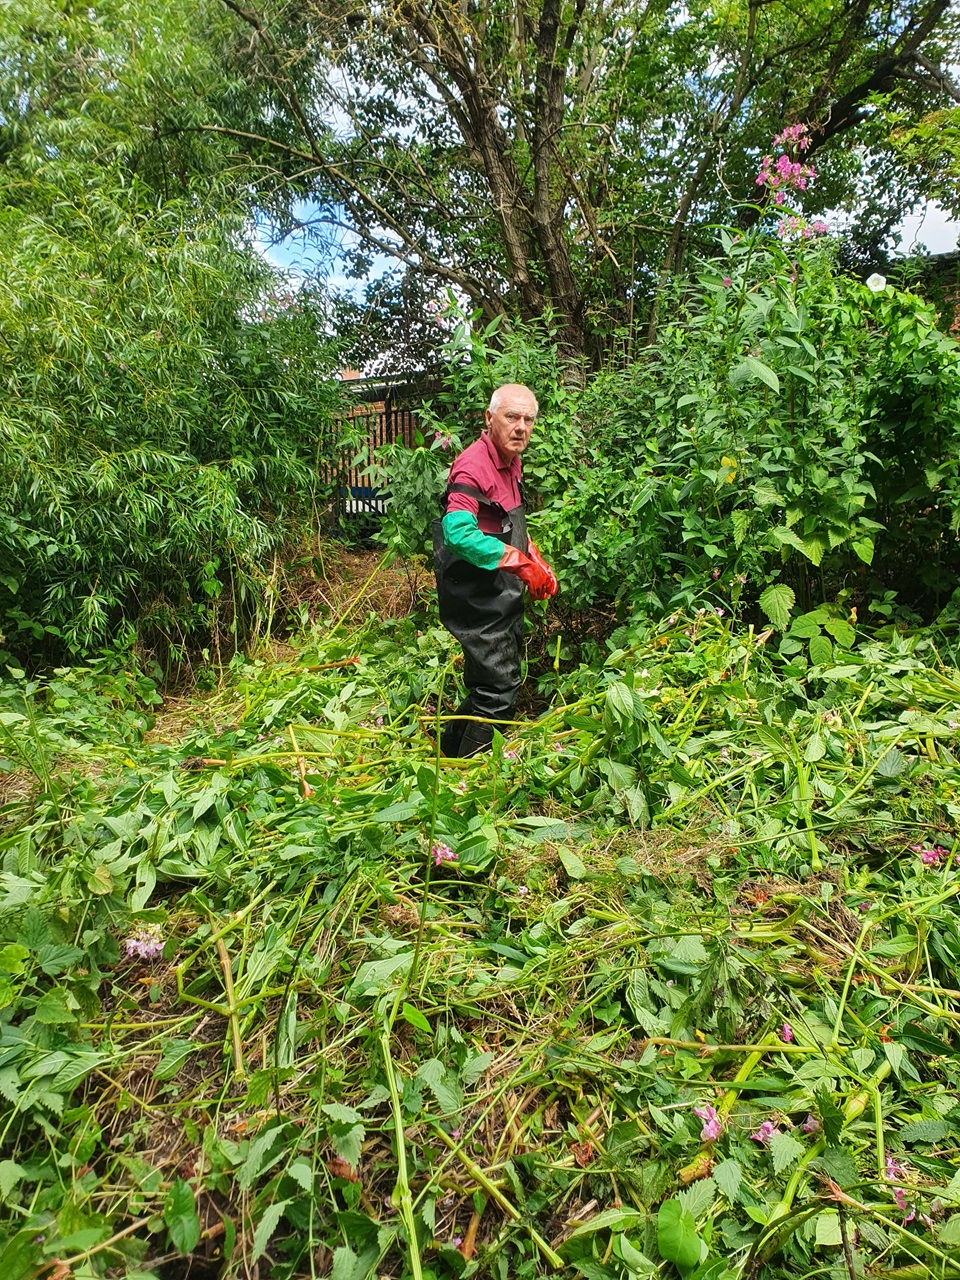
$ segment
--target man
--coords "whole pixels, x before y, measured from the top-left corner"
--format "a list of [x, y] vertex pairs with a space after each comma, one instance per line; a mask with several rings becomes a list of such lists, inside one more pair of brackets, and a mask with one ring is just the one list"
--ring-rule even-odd
[[441, 736], [441, 750], [447, 757], [472, 755], [491, 745], [495, 726], [485, 721], [510, 719], [521, 685], [520, 657], [524, 584], [535, 599], [544, 599], [557, 592], [556, 578], [526, 534], [521, 486], [521, 454], [527, 446], [538, 410], [536, 397], [523, 385], [509, 384], [495, 390], [485, 415], [486, 427], [479, 440], [464, 450], [452, 464], [443, 503], [444, 517], [434, 525], [434, 555], [441, 623], [460, 641], [464, 652], [464, 679], [468, 692], [456, 715], [474, 718], [449, 720]]

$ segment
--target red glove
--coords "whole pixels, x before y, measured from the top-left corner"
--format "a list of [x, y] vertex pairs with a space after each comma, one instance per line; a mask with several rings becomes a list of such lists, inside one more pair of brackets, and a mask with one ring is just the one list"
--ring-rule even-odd
[[546, 583], [544, 594], [534, 598], [548, 598], [556, 594], [558, 584], [554, 572], [543, 558], [536, 545], [531, 538], [528, 542], [528, 557], [543, 570], [546, 576]]
[[544, 599], [549, 595], [547, 574], [541, 566], [514, 547], [507, 545], [497, 567], [518, 576], [527, 586], [533, 599]]

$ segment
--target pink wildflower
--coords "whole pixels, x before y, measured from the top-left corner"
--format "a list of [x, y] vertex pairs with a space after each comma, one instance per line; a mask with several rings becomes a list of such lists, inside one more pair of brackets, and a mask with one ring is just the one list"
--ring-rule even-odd
[[820, 1120], [811, 1113], [808, 1113], [806, 1119], [801, 1127], [805, 1133], [812, 1134], [820, 1132], [822, 1126]]
[[516, 760], [518, 757], [518, 753], [512, 750], [503, 752], [503, 758], [506, 760]]
[[440, 866], [445, 862], [449, 862], [456, 861], [457, 855], [450, 847], [445, 844], [441, 843], [433, 846], [431, 852], [436, 866]]
[[152, 960], [157, 958], [162, 954], [164, 943], [159, 924], [145, 925], [134, 931], [125, 941], [124, 946], [128, 957], [136, 957], [142, 960]]
[[781, 1038], [786, 1043], [790, 1043], [794, 1041], [794, 1033], [791, 1026], [788, 1022], [784, 1022], [781, 1029]]
[[937, 866], [944, 857], [949, 857], [949, 851], [940, 845], [930, 848], [925, 848], [917, 846], [911, 846], [914, 850], [919, 852], [921, 861], [926, 866]]
[[894, 1187], [893, 1192], [894, 1198], [899, 1210], [903, 1215], [904, 1226], [916, 1217], [916, 1207], [908, 1201], [905, 1193], [903, 1189], [899, 1187]]
[[896, 1180], [904, 1177], [906, 1171], [904, 1165], [888, 1154], [885, 1163], [885, 1176], [888, 1181]]
[[714, 1142], [721, 1136], [723, 1125], [722, 1120], [713, 1106], [706, 1105], [702, 1107], [694, 1107], [694, 1114], [704, 1121], [700, 1135], [702, 1142]]
[[771, 1121], [767, 1120], [760, 1125], [757, 1131], [749, 1135], [751, 1139], [765, 1145], [769, 1143], [773, 1137], [778, 1135], [780, 1131]]
[[723, 278], [722, 283], [724, 287], [730, 287], [732, 283], [731, 277], [727, 276]]

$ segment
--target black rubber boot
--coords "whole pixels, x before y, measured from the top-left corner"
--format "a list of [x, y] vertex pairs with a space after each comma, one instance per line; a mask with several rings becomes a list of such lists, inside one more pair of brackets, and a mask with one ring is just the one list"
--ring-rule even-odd
[[448, 758], [457, 757], [461, 754], [460, 745], [464, 728], [464, 721], [452, 720], [445, 724], [442, 730], [440, 740], [441, 755]]
[[457, 754], [462, 757], [472, 756], [489, 749], [493, 741], [494, 725], [468, 721], [462, 735]]

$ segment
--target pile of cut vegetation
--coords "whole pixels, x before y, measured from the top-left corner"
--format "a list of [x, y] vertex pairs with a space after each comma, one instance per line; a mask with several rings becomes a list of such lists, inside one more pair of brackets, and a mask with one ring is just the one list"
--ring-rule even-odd
[[179, 709], [172, 743], [151, 682], [126, 673], [64, 668], [42, 683], [15, 672], [0, 692], [0, 764], [12, 780], [1, 811], [0, 1088], [3, 1104], [1, 1276], [84, 1278], [461, 1276], [748, 1277], [960, 1275], [960, 1125], [957, 745], [960, 675], [942, 634], [857, 633], [850, 620], [824, 608], [797, 618], [785, 634], [755, 633], [708, 611], [649, 627], [625, 627], [575, 666], [561, 658], [539, 678], [544, 714], [507, 727], [483, 759], [441, 762], [434, 743], [456, 696], [457, 646], [426, 619], [380, 620], [314, 633], [284, 662], [237, 661], [219, 690]]

